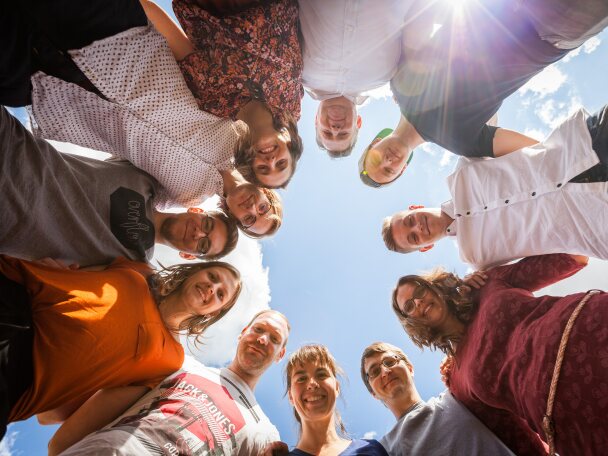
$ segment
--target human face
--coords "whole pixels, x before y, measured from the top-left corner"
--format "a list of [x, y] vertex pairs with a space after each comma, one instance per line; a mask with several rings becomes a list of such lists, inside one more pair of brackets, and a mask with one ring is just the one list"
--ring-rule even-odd
[[285, 345], [288, 335], [288, 330], [286, 321], [278, 315], [271, 312], [260, 314], [248, 327], [243, 329], [238, 342], [236, 358], [242, 370], [249, 373], [263, 373], [274, 361], [278, 362], [283, 356], [285, 352]]
[[177, 291], [178, 295], [178, 302], [176, 311], [181, 311], [193, 315], [215, 315], [221, 311], [225, 306], [229, 304], [235, 295], [238, 285], [238, 280], [229, 269], [221, 267], [211, 267], [197, 272], [184, 281]]
[[285, 129], [268, 137], [260, 139], [252, 146], [255, 154], [252, 163], [253, 172], [260, 183], [269, 188], [276, 188], [281, 186], [287, 182], [291, 176], [293, 171], [293, 159], [289, 151], [290, 139], [289, 132]]
[[172, 247], [188, 255], [201, 256], [208, 255], [212, 256], [216, 255], [224, 249], [227, 239], [227, 228], [225, 223], [205, 213], [202, 209], [196, 208], [190, 208], [187, 212], [168, 216], [161, 225], [160, 231], [166, 243]]
[[316, 134], [319, 140], [328, 151], [343, 151], [351, 146], [356, 129], [361, 127], [361, 117], [356, 114], [356, 108], [353, 102], [342, 96], [321, 101], [319, 105], [315, 121]]
[[241, 183], [231, 192], [226, 196], [226, 203], [231, 214], [238, 219], [241, 225], [256, 234], [264, 234], [269, 231], [273, 222], [267, 217], [273, 213], [271, 205], [266, 196], [257, 186], [249, 183]]
[[424, 284], [417, 282], [407, 282], [398, 288], [396, 296], [397, 305], [403, 317], [413, 319], [424, 324], [430, 328], [441, 330], [451, 318], [450, 312], [444, 299]]
[[293, 370], [291, 374], [291, 385], [288, 392], [289, 400], [296, 410], [302, 421], [308, 421], [312, 422], [329, 418], [334, 414], [336, 400], [339, 394], [339, 385], [336, 378], [327, 366], [314, 362], [310, 362], [303, 364], [298, 364]]
[[[413, 382], [412, 378], [413, 372], [410, 366], [403, 360], [398, 358], [394, 353], [388, 352], [378, 353], [365, 359], [364, 365], [364, 369], [368, 377], [368, 381], [372, 389], [374, 397], [388, 403], [392, 400], [398, 399], [402, 395], [410, 393], [413, 386]], [[390, 368], [385, 365], [394, 363]], [[372, 373], [377, 374], [375, 377]]]
[[444, 237], [447, 226], [440, 209], [435, 208], [431, 209], [422, 208], [420, 209], [408, 210], [396, 213], [391, 220], [391, 233], [399, 250], [416, 250], [430, 245]]
[[376, 140], [372, 142], [365, 158], [364, 167], [369, 177], [378, 183], [383, 184], [390, 183], [399, 177], [407, 166], [407, 162], [412, 153], [411, 149], [394, 135], [390, 135], [385, 138]]

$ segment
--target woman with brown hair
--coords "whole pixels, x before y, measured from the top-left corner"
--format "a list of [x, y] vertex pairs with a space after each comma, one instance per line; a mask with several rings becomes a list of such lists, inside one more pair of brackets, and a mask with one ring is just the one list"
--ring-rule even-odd
[[97, 415], [88, 416], [84, 432], [82, 419], [66, 422], [67, 433], [81, 437], [105, 424], [121, 413], [137, 399], [166, 376], [180, 368], [184, 359], [184, 352], [178, 337], [181, 333], [199, 340], [207, 328], [222, 318], [235, 303], [241, 290], [240, 273], [229, 264], [221, 262], [193, 263], [173, 266], [155, 273], [145, 264], [119, 258], [102, 270], [89, 271], [58, 268], [41, 263], [0, 256], [0, 397], [2, 436], [6, 430], [6, 424], [36, 415], [42, 423], [62, 422], [86, 402], [95, 400]]
[[466, 281], [441, 269], [422, 276], [413, 275], [401, 277], [393, 293], [392, 307], [403, 327], [416, 345], [441, 350], [450, 357], [443, 370], [450, 391], [517, 454], [546, 454], [546, 448], [539, 435], [556, 451], [562, 454], [600, 454], [608, 443], [608, 426], [605, 417], [608, 412], [608, 401], [604, 399], [608, 380], [607, 358], [608, 328], [608, 294], [595, 290], [563, 297], [545, 296], [535, 297], [533, 292], [572, 275], [587, 265], [587, 257], [562, 254], [555, 254], [524, 258], [518, 262], [476, 274]]
[[337, 377], [343, 373], [326, 346], [318, 344], [310, 344], [301, 347], [289, 356], [286, 368], [287, 395], [294, 409], [294, 414], [301, 427], [300, 437], [296, 446], [288, 455], [301, 456], [317, 455], [322, 456], [352, 456], [356, 455], [387, 456], [386, 451], [377, 440], [349, 439], [336, 407], [336, 401], [340, 393], [340, 386]]

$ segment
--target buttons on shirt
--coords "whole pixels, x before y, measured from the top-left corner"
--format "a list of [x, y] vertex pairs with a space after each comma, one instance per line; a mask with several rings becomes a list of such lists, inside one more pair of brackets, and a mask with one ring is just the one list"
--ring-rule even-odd
[[536, 192], [532, 192], [531, 195], [531, 196], [535, 197], [533, 196], [536, 196]]
[[506, 201], [505, 199], [505, 204], [508, 204], [509, 202], [508, 198]]
[[557, 186], [557, 188], [560, 188], [562, 185], [562, 183], [558, 183]]

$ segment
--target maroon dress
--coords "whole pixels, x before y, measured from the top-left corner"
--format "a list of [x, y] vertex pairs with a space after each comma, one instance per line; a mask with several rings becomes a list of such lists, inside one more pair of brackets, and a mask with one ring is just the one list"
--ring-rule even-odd
[[[546, 410], [549, 390], [558, 348], [564, 328], [574, 309], [584, 296], [585, 292], [563, 297], [544, 296], [536, 297], [531, 293], [571, 275], [583, 268], [570, 255], [556, 254], [525, 258], [517, 263], [496, 268], [488, 272], [489, 280], [479, 293], [479, 308], [456, 351], [455, 361], [448, 378], [449, 388], [456, 397], [518, 455], [547, 454], [538, 435], [545, 439], [542, 427], [542, 418]], [[604, 454], [608, 445], [608, 294], [602, 292], [592, 296], [575, 321], [565, 353], [555, 398], [554, 417], [556, 432], [556, 451], [562, 455], [587, 455]]]
[[173, 10], [196, 50], [179, 62], [183, 75], [201, 110], [211, 113], [220, 117], [235, 119], [240, 108], [253, 99], [265, 101], [274, 115], [287, 111], [297, 120], [300, 116], [301, 99], [304, 93], [301, 81], [302, 65], [301, 49], [298, 39], [298, 5], [296, 0], [276, 0], [253, 6], [233, 15], [217, 17], [198, 6], [195, 0], [173, 0]]

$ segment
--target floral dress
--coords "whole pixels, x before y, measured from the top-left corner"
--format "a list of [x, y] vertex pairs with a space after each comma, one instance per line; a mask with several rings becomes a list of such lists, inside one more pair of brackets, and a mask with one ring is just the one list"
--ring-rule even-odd
[[[488, 272], [489, 280], [479, 293], [479, 308], [457, 348], [454, 362], [448, 375], [448, 386], [453, 395], [470, 410], [514, 452], [523, 455], [546, 454], [542, 424], [558, 349], [564, 328], [574, 309], [584, 296], [584, 292], [562, 297], [548, 296], [535, 297], [532, 293], [573, 274], [582, 268], [570, 255], [554, 254], [525, 258], [517, 263], [496, 268]], [[604, 454], [608, 444], [608, 317], [608, 294], [602, 292], [591, 297], [573, 325], [565, 353], [557, 386], [553, 416], [555, 424], [556, 451], [563, 455], [581, 455]]]
[[296, 0], [277, 0], [250, 7], [233, 15], [218, 17], [203, 9], [193, 0], [173, 0], [173, 10], [196, 50], [179, 62], [183, 75], [201, 110], [211, 113], [219, 117], [235, 119], [240, 108], [253, 99], [265, 102], [275, 116], [284, 111], [299, 119], [303, 92], [301, 77], [303, 65], [298, 35], [298, 5]]

